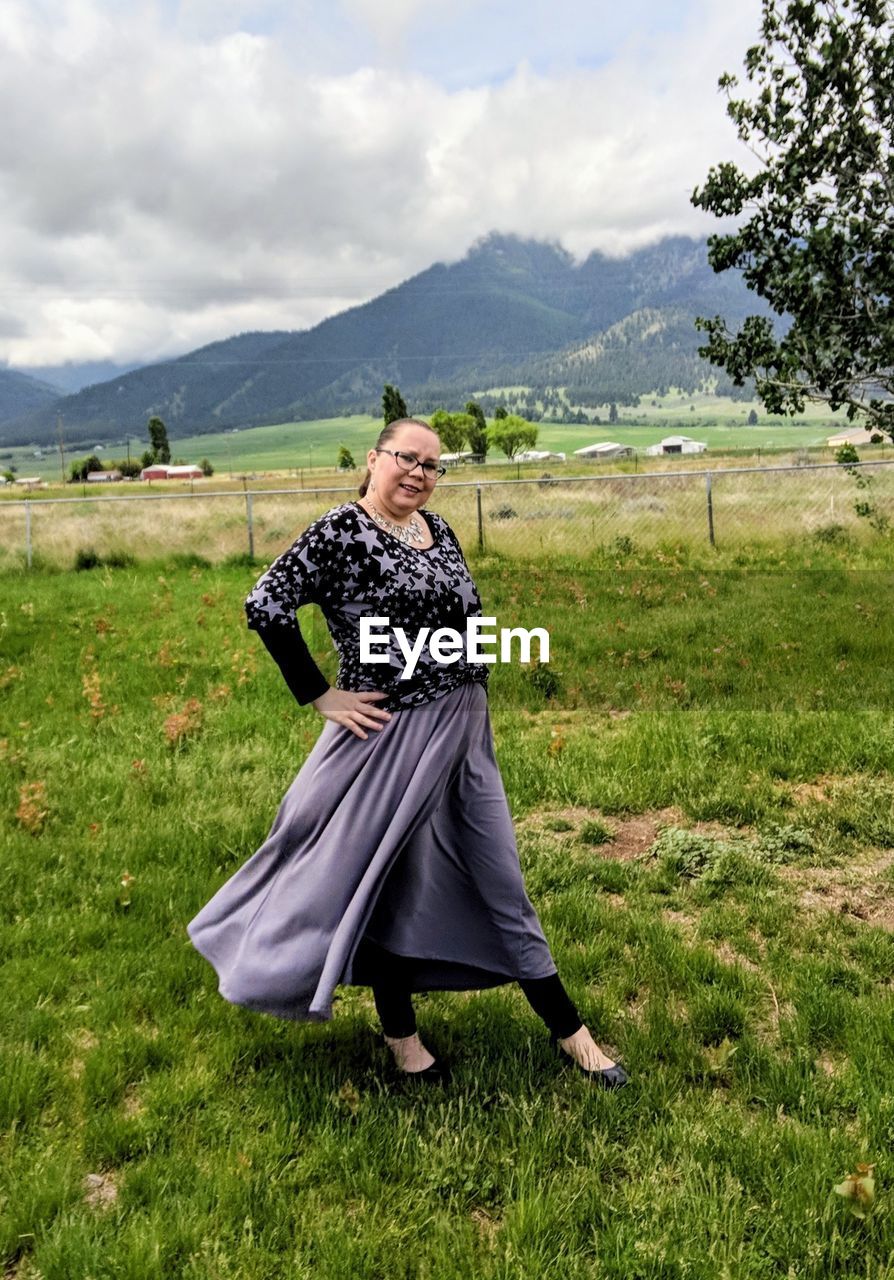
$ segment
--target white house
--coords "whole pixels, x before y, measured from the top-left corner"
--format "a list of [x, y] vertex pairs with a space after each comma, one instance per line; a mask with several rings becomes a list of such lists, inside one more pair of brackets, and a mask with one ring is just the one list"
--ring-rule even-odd
[[684, 435], [673, 435], [664, 438], [657, 444], [647, 447], [644, 452], [650, 456], [654, 456], [670, 454], [694, 454], [706, 451], [707, 445]]
[[864, 428], [852, 428], [827, 438], [826, 446], [836, 448], [847, 443], [854, 445], [863, 445], [871, 443], [871, 438], [873, 434], [885, 436], [877, 429], [870, 431]]
[[513, 456], [512, 461], [517, 462], [536, 462], [552, 460], [559, 461], [565, 461], [567, 456], [563, 453], [546, 451], [528, 450], [517, 454]]
[[193, 464], [187, 465], [167, 465], [167, 479], [202, 479], [204, 474], [200, 466]]
[[598, 442], [574, 451], [576, 456], [586, 459], [592, 459], [596, 460], [632, 456], [635, 450], [629, 446], [625, 446], [615, 442]]

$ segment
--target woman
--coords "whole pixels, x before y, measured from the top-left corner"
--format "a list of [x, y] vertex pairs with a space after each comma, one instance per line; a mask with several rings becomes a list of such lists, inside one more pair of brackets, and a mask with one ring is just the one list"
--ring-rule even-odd
[[[516, 980], [562, 1050], [589, 1078], [610, 1089], [626, 1083], [626, 1073], [597, 1046], [562, 986], [536, 914], [525, 893], [511, 821], [493, 749], [486, 699], [488, 667], [459, 653], [439, 662], [425, 646], [411, 675], [393, 631], [400, 626], [411, 645], [421, 627], [464, 629], [467, 616], [481, 616], [480, 600], [456, 538], [443, 518], [424, 509], [441, 474], [439, 436], [423, 422], [407, 419], [388, 425], [369, 454], [359, 501], [346, 502], [313, 523], [258, 581], [245, 603], [249, 626], [258, 630], [299, 704], [312, 703], [328, 724], [287, 792], [265, 843], [223, 886], [187, 926], [193, 943], [218, 971], [220, 994], [234, 1003], [289, 1019], [328, 1019], [337, 983], [371, 985], [384, 1036], [400, 1071], [418, 1079], [442, 1080], [444, 1071], [418, 1037], [411, 991], [478, 989]], [[302, 640], [294, 611], [309, 600], [320, 605], [341, 657], [336, 687], [331, 689]], [[373, 616], [390, 637], [387, 650], [361, 652], [361, 619]]]

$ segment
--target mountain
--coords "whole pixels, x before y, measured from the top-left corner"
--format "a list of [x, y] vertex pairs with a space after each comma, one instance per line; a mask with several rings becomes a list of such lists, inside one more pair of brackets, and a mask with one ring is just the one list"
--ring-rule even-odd
[[29, 370], [31, 376], [48, 383], [62, 394], [72, 394], [91, 384], [110, 381], [139, 367], [138, 363], [119, 364], [111, 361], [70, 362], [59, 365], [50, 365], [34, 367]]
[[34, 377], [6, 368], [0, 368], [0, 426], [8, 421], [36, 411], [47, 409], [60, 399], [62, 395], [60, 389]]
[[55, 404], [0, 426], [0, 442], [46, 441], [62, 412], [67, 438], [118, 439], [126, 430], [142, 432], [150, 414], [163, 417], [173, 438], [192, 432], [377, 409], [384, 381], [398, 384], [414, 410], [420, 413], [447, 401], [454, 408], [475, 390], [514, 385], [537, 387], [573, 384], [579, 404], [629, 399], [665, 384], [694, 389], [713, 372], [696, 354], [695, 314], [723, 314], [734, 322], [755, 309], [755, 299], [731, 272], [717, 277], [708, 265], [705, 242], [675, 236], [619, 260], [595, 252], [579, 265], [558, 245], [491, 234], [455, 264], [436, 264], [378, 297], [303, 331], [246, 333], [85, 388]]

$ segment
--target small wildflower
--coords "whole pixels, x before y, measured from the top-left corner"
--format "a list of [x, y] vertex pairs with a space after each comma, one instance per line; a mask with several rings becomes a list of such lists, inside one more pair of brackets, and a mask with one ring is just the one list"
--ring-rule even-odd
[[94, 671], [83, 673], [82, 682], [83, 693], [91, 708], [91, 718], [98, 720], [104, 717], [107, 709], [102, 697], [100, 677], [98, 671]]
[[135, 881], [135, 877], [131, 875], [128, 871], [124, 871], [120, 879], [121, 889], [117, 900], [120, 906], [126, 907], [131, 905], [131, 889]]
[[32, 834], [38, 834], [41, 830], [49, 812], [46, 806], [46, 791], [45, 784], [41, 781], [25, 783], [19, 788], [19, 804], [16, 812], [16, 816], [21, 826]]
[[360, 1094], [352, 1082], [348, 1080], [341, 1087], [337, 1093], [333, 1095], [337, 1109], [346, 1111], [352, 1116], [356, 1116], [360, 1108], [361, 1102]]
[[856, 1217], [864, 1218], [868, 1209], [871, 1209], [875, 1201], [874, 1164], [861, 1164], [856, 1165], [855, 1172], [847, 1176], [842, 1183], [835, 1186], [834, 1191], [846, 1199], [852, 1212]]
[[201, 728], [203, 711], [201, 702], [195, 698], [190, 698], [184, 705], [182, 711], [174, 713], [167, 717], [164, 723], [164, 731], [168, 741], [172, 746], [176, 746], [185, 738], [194, 734]]

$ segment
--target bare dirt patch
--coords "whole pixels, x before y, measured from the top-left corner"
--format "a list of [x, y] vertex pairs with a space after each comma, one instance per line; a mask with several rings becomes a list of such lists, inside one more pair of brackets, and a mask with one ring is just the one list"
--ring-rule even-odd
[[717, 840], [725, 840], [748, 833], [746, 828], [738, 828], [732, 831], [719, 822], [711, 821], [690, 823], [679, 808], [667, 807], [625, 817], [606, 816], [600, 810], [581, 807], [565, 807], [531, 812], [516, 824], [520, 832], [568, 842], [575, 840], [586, 822], [599, 822], [612, 836], [605, 844], [587, 846], [588, 855], [595, 855], [619, 861], [632, 861], [646, 855], [662, 830], [668, 827], [680, 827]]
[[108, 1208], [117, 1201], [118, 1193], [116, 1174], [112, 1171], [107, 1171], [103, 1173], [89, 1173], [84, 1176], [83, 1184], [85, 1189], [84, 1202], [91, 1207], [103, 1210]]

